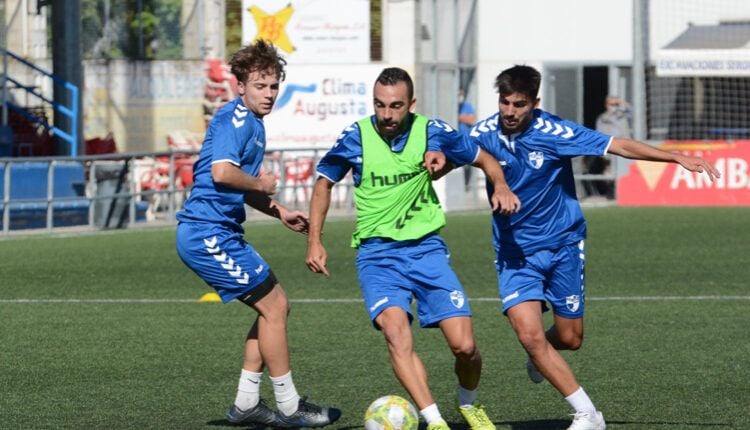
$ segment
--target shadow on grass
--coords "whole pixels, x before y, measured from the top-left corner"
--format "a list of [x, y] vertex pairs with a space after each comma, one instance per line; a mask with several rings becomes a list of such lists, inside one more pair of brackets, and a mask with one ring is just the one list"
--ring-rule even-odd
[[[493, 422], [500, 428], [504, 428], [508, 427], [512, 430], [564, 430], [570, 425], [571, 421], [559, 419], [544, 419], [540, 420], [514, 421], [507, 421]], [[622, 426], [626, 427], [632, 425], [641, 427], [660, 426], [679, 428], [692, 427], [727, 428], [733, 428], [732, 424], [724, 423], [710, 423], [688, 422], [662, 421], [625, 421], [607, 420], [607, 426]], [[206, 422], [210, 426], [221, 426], [257, 430], [274, 429], [271, 427], [251, 424], [246, 426], [233, 424], [225, 419]], [[453, 430], [470, 430], [467, 424], [462, 422], [449, 422], [449, 427]], [[363, 429], [365, 426], [337, 426], [334, 424], [326, 428], [338, 430], [348, 430]], [[426, 423], [420, 422], [419, 430], [427, 430]]]
[[[639, 428], [668, 427], [682, 429], [687, 427], [694, 428], [704, 427], [717, 428], [732, 428], [731, 424], [723, 423], [709, 423], [687, 422], [663, 421], [628, 421], [606, 420], [607, 428], [635, 426]], [[506, 426], [513, 430], [560, 430], [567, 429], [571, 422], [570, 420], [554, 419], [546, 420], [508, 421], [499, 422], [495, 422], [499, 429], [506, 428]], [[468, 426], [464, 425], [461, 427], [451, 425], [451, 428], [456, 430], [460, 429], [464, 430], [468, 430]]]
[[259, 424], [234, 424], [225, 419], [220, 419], [218, 420], [213, 420], [206, 423], [209, 426], [216, 426], [229, 427], [238, 429], [243, 428], [241, 429], [264, 430], [271, 430], [274, 428]]
[[[508, 426], [513, 430], [551, 430], [566, 429], [570, 424], [570, 420], [552, 419], [546, 420], [514, 421], [505, 421], [493, 422], [500, 428], [504, 428]], [[449, 423], [451, 429], [458, 430], [470, 430], [470, 427], [466, 423], [460, 422], [462, 423]]]
[[608, 428], [613, 425], [616, 426], [624, 426], [633, 425], [646, 426], [649, 428], [653, 426], [660, 426], [671, 427], [681, 429], [688, 427], [692, 428], [695, 427], [728, 428], [735, 428], [732, 424], [726, 423], [693, 422], [663, 421], [620, 421], [607, 419], [606, 422]]

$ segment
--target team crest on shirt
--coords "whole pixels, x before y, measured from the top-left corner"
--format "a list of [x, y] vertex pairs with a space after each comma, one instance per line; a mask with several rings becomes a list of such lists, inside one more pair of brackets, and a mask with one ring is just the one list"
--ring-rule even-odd
[[544, 160], [544, 154], [540, 151], [533, 151], [529, 153], [529, 161], [532, 167], [536, 169], [540, 169], [543, 164]]
[[571, 312], [575, 312], [579, 309], [580, 305], [580, 296], [576, 295], [566, 296], [566, 306]]
[[463, 307], [465, 300], [464, 296], [462, 292], [457, 290], [454, 290], [454, 291], [450, 293], [450, 298], [451, 302], [455, 307], [459, 309]]

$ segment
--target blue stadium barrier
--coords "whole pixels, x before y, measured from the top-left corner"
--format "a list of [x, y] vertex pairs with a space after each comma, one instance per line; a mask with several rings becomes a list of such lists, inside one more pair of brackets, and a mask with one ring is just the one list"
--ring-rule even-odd
[[[48, 202], [50, 164], [46, 162], [27, 162], [10, 164], [9, 223], [9, 230], [45, 228], [47, 224], [48, 203], [52, 205], [52, 227], [62, 227], [89, 224], [89, 209], [92, 203], [85, 195], [85, 169], [81, 162], [54, 162], [52, 169], [53, 175], [52, 198], [56, 201]], [[136, 204], [136, 221], [144, 221], [147, 204]], [[0, 196], [2, 198], [5, 187], [5, 165], [0, 164]], [[4, 203], [0, 197], [0, 213], [4, 210]], [[0, 229], [4, 228], [1, 216], [0, 218]]]
[[[10, 229], [46, 228], [48, 198], [49, 163], [39, 162], [29, 162], [27, 163], [16, 163], [10, 166]], [[80, 163], [72, 162], [58, 162], [53, 167], [53, 198], [64, 200], [52, 202], [53, 220], [53, 227], [61, 226], [84, 225], [88, 223], [88, 213], [90, 202], [85, 198], [83, 187], [85, 183], [84, 168]], [[5, 166], [0, 166], [0, 190], [4, 189], [5, 173]], [[4, 204], [0, 201], [0, 210], [4, 210]]]

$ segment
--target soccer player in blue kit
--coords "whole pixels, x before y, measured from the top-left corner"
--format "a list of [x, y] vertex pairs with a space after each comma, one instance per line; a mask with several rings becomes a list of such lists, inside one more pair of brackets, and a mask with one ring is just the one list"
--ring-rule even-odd
[[[218, 293], [224, 303], [237, 299], [258, 313], [245, 341], [244, 359], [236, 398], [226, 417], [233, 424], [262, 424], [280, 428], [319, 427], [327, 425], [339, 418], [341, 413], [338, 409], [318, 406], [299, 396], [291, 376], [287, 336], [287, 319], [289, 304], [285, 293], [268, 264], [244, 238], [245, 204], [276, 218], [293, 231], [303, 233], [307, 232], [308, 220], [304, 212], [288, 210], [270, 197], [277, 189], [274, 175], [261, 170], [266, 140], [263, 117], [271, 112], [284, 76], [285, 61], [271, 43], [260, 40], [235, 52], [230, 62], [231, 70], [238, 82], [239, 97], [223, 106], [210, 122], [194, 172], [194, 186], [183, 211], [177, 214], [178, 221], [176, 247], [181, 260]], [[260, 398], [260, 382], [267, 366], [279, 412], [272, 411]]]
[[[565, 398], [576, 412], [569, 430], [601, 430], [607, 428], [604, 419], [576, 379], [571, 369], [557, 350], [575, 350], [581, 347], [583, 336], [583, 317], [585, 305], [584, 278], [586, 223], [576, 196], [571, 158], [580, 155], [603, 155], [610, 153], [632, 159], [678, 163], [690, 171], [707, 173], [711, 180], [720, 174], [706, 159], [667, 152], [637, 141], [612, 137], [560, 118], [537, 108], [540, 102], [537, 96], [541, 80], [540, 72], [529, 66], [515, 66], [500, 73], [494, 82], [499, 94], [499, 112], [476, 124], [468, 137], [501, 162], [508, 185], [524, 204], [521, 210], [509, 216], [493, 213], [493, 231], [500, 297], [503, 309], [519, 341], [528, 354], [527, 371], [533, 382], [540, 383], [546, 378]], [[545, 333], [542, 315], [546, 308], [546, 301], [551, 305], [554, 315], [554, 323]], [[488, 184], [488, 194], [492, 193], [492, 186]]]
[[440, 327], [455, 358], [455, 372], [458, 378], [459, 411], [473, 430], [495, 430], [481, 405], [475, 405], [482, 364], [479, 350], [475, 343], [468, 300], [450, 265], [448, 250], [438, 231], [445, 225], [445, 217], [432, 185], [431, 173], [438, 173], [448, 160], [456, 165], [472, 164], [483, 169], [496, 186], [491, 198], [493, 210], [508, 214], [517, 210], [521, 203], [505, 184], [498, 162], [441, 120], [429, 119], [410, 112], [415, 103], [413, 82], [407, 72], [398, 68], [385, 68], [377, 78], [374, 87], [374, 115], [366, 117], [346, 128], [330, 151], [320, 160], [310, 206], [310, 226], [306, 262], [311, 271], [328, 276], [326, 251], [321, 241], [323, 225], [330, 205], [332, 187], [352, 170], [358, 223], [350, 243], [359, 250], [356, 261], [360, 286], [368, 313], [375, 327], [381, 330], [385, 338], [395, 375], [416, 404], [430, 430], [449, 429], [431, 394], [424, 365], [414, 350], [410, 323], [412, 319], [411, 302], [416, 297], [420, 326], [425, 327]]

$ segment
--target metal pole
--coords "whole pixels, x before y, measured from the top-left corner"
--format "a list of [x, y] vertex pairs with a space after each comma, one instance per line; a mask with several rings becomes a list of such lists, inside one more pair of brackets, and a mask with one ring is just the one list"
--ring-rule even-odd
[[432, 16], [432, 34], [431, 41], [432, 47], [433, 63], [431, 66], [431, 86], [432, 94], [431, 99], [430, 116], [434, 117], [438, 117], [438, 73], [436, 64], [438, 61], [438, 39], [440, 32], [436, 29], [438, 28], [437, 11], [437, 0], [433, 0], [431, 12]]
[[110, 30], [109, 31], [110, 23], [109, 25], [110, 17], [110, 0], [104, 0], [103, 5], [103, 37], [106, 43], [105, 42], [106, 51], [105, 58], [109, 59], [111, 49]]
[[99, 202], [97, 198], [98, 190], [98, 185], [96, 179], [96, 167], [97, 165], [95, 161], [92, 161], [90, 166], [89, 177], [89, 184], [94, 184], [89, 187], [89, 202], [88, 219], [89, 227], [93, 229], [95, 226], [95, 221], [94, 217], [95, 213], [95, 209]]
[[135, 192], [135, 180], [134, 167], [135, 163], [133, 158], [129, 158], [125, 161], [127, 165], [129, 177], [128, 178], [129, 208], [128, 207], [129, 227], [131, 228], [135, 225], [136, 217], [136, 199], [134, 194]]
[[4, 176], [3, 199], [3, 232], [6, 236], [9, 232], [9, 227], [10, 221], [9, 217], [10, 211], [10, 200], [11, 178], [10, 170], [12, 166], [10, 162], [5, 162]]
[[71, 157], [75, 157], [78, 156], [79, 129], [79, 88], [71, 84], [66, 84], [66, 88], [70, 93], [72, 115], [69, 122], [70, 128], [71, 143], [70, 152]]
[[173, 222], [175, 218], [175, 205], [176, 207], [175, 200], [175, 155], [173, 151], [169, 157], [169, 172], [168, 213], [168, 219]]
[[[74, 93], [67, 87], [66, 82], [78, 88], [83, 89], [83, 75], [81, 39], [80, 0], [51, 0], [52, 6], [52, 21], [53, 69], [52, 73], [56, 78], [52, 81], [55, 106], [54, 113], [54, 123], [56, 127], [68, 133], [71, 140], [69, 148], [68, 141], [59, 136], [55, 136], [58, 145], [55, 150], [56, 155], [73, 154], [79, 142], [84, 138], [80, 127], [74, 130], [74, 122], [82, 117], [81, 104]], [[76, 108], [71, 113], [66, 110]]]
[[633, 62], [632, 67], [633, 89], [633, 137], [638, 140], [644, 140], [648, 138], [647, 127], [647, 115], [646, 70], [649, 61], [648, 54], [649, 35], [648, 12], [649, 0], [634, 0], [633, 21]]
[[279, 178], [280, 190], [277, 194], [281, 200], [282, 204], [286, 204], [291, 200], [286, 198], [289, 194], [287, 191], [287, 178], [285, 165], [287, 156], [285, 151], [281, 149], [279, 156], [278, 166], [279, 172]]
[[8, 125], [8, 88], [7, 71], [8, 73], [8, 54], [7, 50], [3, 50], [3, 95], [2, 118], [2, 123], [3, 127]]
[[54, 188], [54, 173], [56, 161], [52, 160], [48, 165], [47, 191], [46, 214], [46, 229], [51, 232], [53, 225], [53, 210]]
[[29, 54], [28, 39], [29, 32], [28, 19], [29, 14], [28, 9], [28, 0], [22, 0], [21, 5], [21, 20], [22, 50], [21, 55], [27, 58]]
[[[457, 108], [459, 104], [458, 96], [461, 83], [460, 82], [460, 68], [459, 63], [461, 62], [460, 51], [459, 26], [459, 9], [458, 0], [453, 0], [453, 38], [455, 60], [454, 79], [454, 88], [450, 98], [454, 107], [453, 114], [456, 117], [449, 117], [452, 123], [459, 127], [458, 114]], [[451, 118], [455, 118], [454, 122]]]
[[204, 7], [203, 0], [198, 0], [197, 2], [198, 12], [197, 16], [198, 20], [198, 36], [199, 40], [198, 42], [200, 50], [200, 59], [205, 59], [207, 55], [206, 54], [205, 29], [205, 11]]
[[138, 60], [144, 60], [143, 27], [143, 0], [137, 0], [138, 24]]

